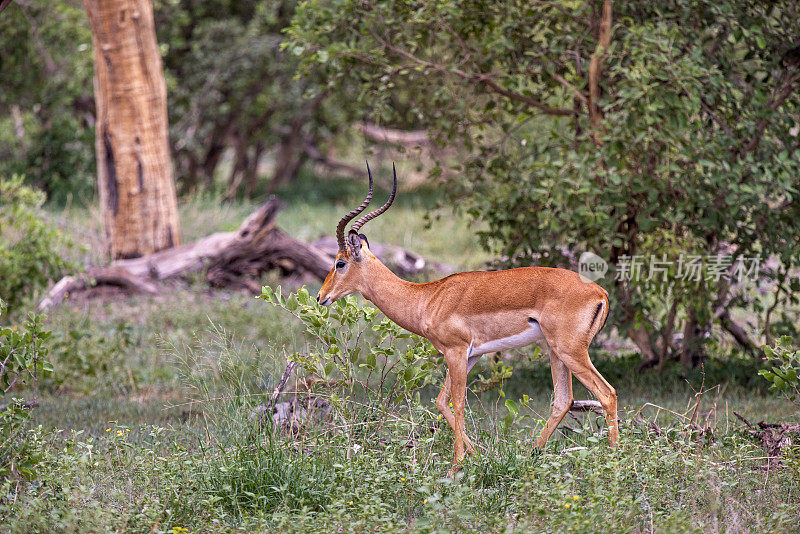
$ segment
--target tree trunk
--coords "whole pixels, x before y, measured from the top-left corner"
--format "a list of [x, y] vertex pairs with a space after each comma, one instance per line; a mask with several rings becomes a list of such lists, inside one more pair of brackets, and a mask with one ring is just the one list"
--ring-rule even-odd
[[99, 194], [109, 252], [114, 259], [138, 257], [180, 244], [176, 194], [168, 142], [166, 99], [166, 88], [154, 25], [152, 6], [149, 0], [84, 0], [92, 31], [95, 69], [95, 98], [97, 111], [96, 142]]
[[303, 128], [305, 121], [304, 117], [298, 117], [290, 123], [289, 130], [283, 137], [277, 151], [274, 174], [267, 186], [267, 193], [274, 193], [281, 185], [293, 181], [296, 177], [307, 155], [302, 150]]

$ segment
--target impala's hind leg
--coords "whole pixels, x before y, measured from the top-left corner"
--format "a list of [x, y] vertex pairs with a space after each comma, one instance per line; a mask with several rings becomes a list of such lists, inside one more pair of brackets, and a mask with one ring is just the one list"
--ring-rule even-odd
[[572, 375], [568, 368], [556, 355], [551, 348], [549, 356], [551, 367], [551, 372], [554, 389], [554, 399], [552, 411], [550, 416], [536, 443], [536, 448], [542, 448], [565, 416], [573, 404]]
[[588, 352], [586, 355], [587, 362], [587, 366], [578, 371], [572, 370], [575, 375], [599, 400], [604, 410], [608, 428], [610, 445], [615, 447], [619, 440], [617, 405], [617, 395], [615, 390], [602, 376], [588, 359]]
[[615, 447], [619, 439], [617, 408], [617, 395], [615, 390], [602, 376], [590, 362], [587, 349], [582, 349], [573, 356], [565, 359], [565, 363], [578, 380], [597, 397], [604, 410], [608, 428], [610, 445]]
[[[593, 336], [595, 321], [597, 317], [592, 318], [592, 309], [588, 308], [583, 314], [578, 315], [571, 321], [560, 322], [556, 321], [554, 325], [546, 321], [542, 321], [542, 329], [548, 344], [557, 357], [580, 382], [598, 399], [605, 413], [608, 429], [610, 445], [615, 446], [619, 439], [617, 412], [617, 395], [615, 390], [602, 376], [596, 369], [589, 359], [588, 348]], [[585, 330], [588, 323], [589, 331]]]

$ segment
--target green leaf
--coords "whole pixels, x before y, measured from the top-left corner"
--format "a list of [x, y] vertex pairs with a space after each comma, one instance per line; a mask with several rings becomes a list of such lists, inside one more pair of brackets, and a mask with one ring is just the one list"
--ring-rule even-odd
[[519, 409], [517, 405], [514, 401], [510, 399], [506, 399], [505, 401], [505, 405], [508, 410], [512, 415], [512, 416], [516, 417], [519, 411]]
[[259, 297], [270, 303], [274, 303], [274, 294], [273, 290], [270, 286], [264, 285], [266, 286], [262, 286], [262, 293]]

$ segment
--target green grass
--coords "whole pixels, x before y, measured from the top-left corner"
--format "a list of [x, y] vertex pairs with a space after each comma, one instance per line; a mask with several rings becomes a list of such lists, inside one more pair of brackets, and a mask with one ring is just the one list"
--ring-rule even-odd
[[[290, 351], [307, 353], [315, 348], [295, 318], [249, 294], [212, 290], [197, 284], [179, 284], [157, 297], [69, 301], [49, 314], [56, 374], [42, 381], [39, 402], [24, 438], [41, 457], [35, 481], [0, 480], [0, 532], [107, 531], [144, 532], [292, 532], [371, 531], [562, 532], [739, 531], [782, 532], [796, 530], [800, 504], [800, 452], [789, 453], [781, 468], [765, 468], [764, 451], [744, 433], [734, 411], [753, 421], [799, 421], [798, 407], [767, 391], [756, 362], [717, 351], [701, 371], [668, 366], [661, 372], [637, 372], [638, 355], [595, 351], [595, 365], [619, 392], [622, 424], [620, 448], [608, 448], [603, 422], [594, 415], [569, 416], [543, 451], [532, 451], [533, 439], [548, 415], [552, 389], [547, 358], [527, 359], [524, 353], [503, 361], [515, 369], [500, 391], [477, 393], [477, 375], [491, 376], [492, 362], [485, 358], [471, 373], [467, 425], [479, 448], [455, 481], [444, 478], [451, 461], [453, 437], [431, 403], [436, 391], [432, 384], [397, 403], [364, 408], [345, 400], [333, 425], [307, 429], [299, 436], [276, 435], [248, 418], [253, 408], [270, 393]], [[458, 268], [476, 268], [486, 259], [465, 220], [448, 215], [428, 229], [423, 214], [439, 199], [436, 190], [403, 192], [395, 208], [365, 228], [370, 239], [400, 245]], [[317, 183], [308, 175], [281, 195], [289, 204], [277, 218], [281, 228], [304, 241], [332, 232], [340, 215], [360, 200], [364, 184], [342, 181]], [[195, 197], [181, 203], [184, 242], [236, 227], [257, 203], [220, 203], [212, 197]], [[99, 217], [95, 211], [73, 210], [51, 214], [88, 247], [79, 258], [102, 262]], [[510, 425], [507, 398], [521, 407]], [[687, 424], [694, 413], [694, 423], [711, 431], [701, 436]], [[575, 381], [575, 398], [592, 397]], [[388, 194], [384, 188], [375, 194], [377, 203]]]

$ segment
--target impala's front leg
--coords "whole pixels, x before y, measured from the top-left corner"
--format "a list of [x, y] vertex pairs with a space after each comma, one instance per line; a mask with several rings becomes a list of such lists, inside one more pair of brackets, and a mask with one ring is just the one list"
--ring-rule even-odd
[[448, 367], [448, 373], [450, 380], [450, 395], [453, 403], [455, 440], [454, 451], [454, 463], [448, 475], [453, 476], [458, 469], [465, 455], [466, 445], [464, 419], [464, 414], [466, 391], [467, 366], [466, 347], [460, 347], [456, 349], [451, 349], [444, 352], [445, 359]]
[[[451, 386], [450, 373], [448, 371], [443, 385], [436, 399], [436, 406], [454, 433], [456, 432], [455, 419], [450, 405], [451, 397]], [[468, 437], [465, 432], [462, 432], [466, 453], [471, 454], [475, 452], [475, 448], [472, 442]]]

